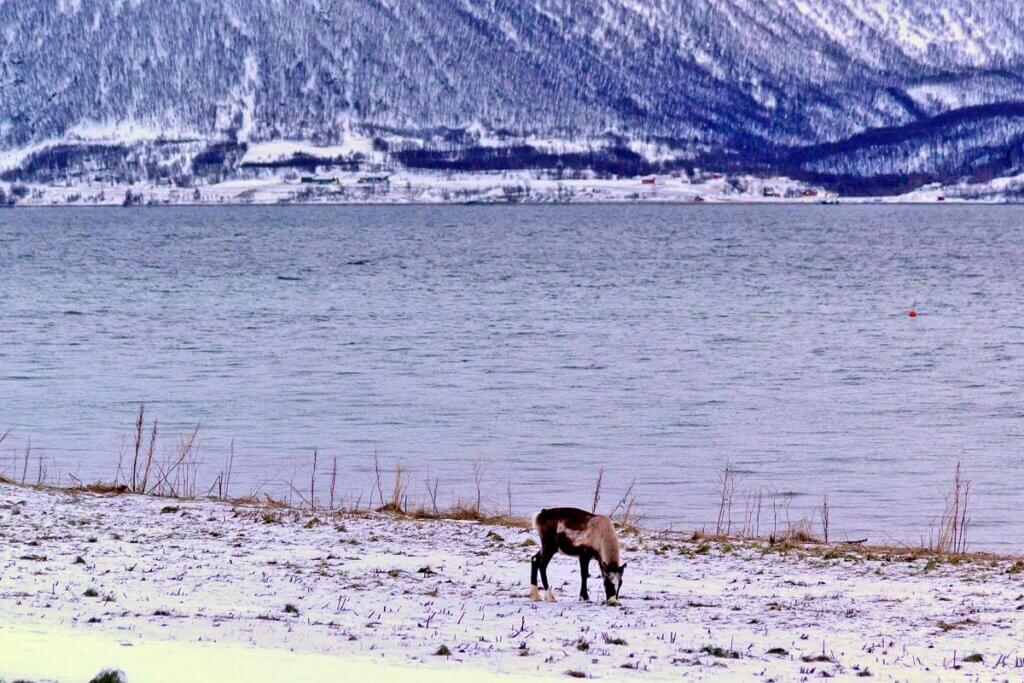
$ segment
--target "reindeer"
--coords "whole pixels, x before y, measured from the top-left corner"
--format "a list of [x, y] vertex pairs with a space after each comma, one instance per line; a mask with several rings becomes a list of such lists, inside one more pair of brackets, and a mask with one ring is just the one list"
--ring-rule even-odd
[[545, 601], [554, 602], [555, 598], [548, 581], [547, 566], [554, 555], [559, 551], [571, 556], [576, 556], [580, 559], [581, 577], [580, 599], [589, 600], [587, 584], [591, 559], [597, 558], [604, 582], [607, 604], [617, 604], [625, 565], [620, 563], [620, 551], [619, 544], [612, 522], [607, 516], [597, 515], [575, 508], [541, 509], [534, 517], [534, 525], [541, 539], [541, 550], [531, 558], [531, 581], [530, 596], [533, 601], [541, 600], [537, 584], [537, 576], [539, 571], [545, 591]]

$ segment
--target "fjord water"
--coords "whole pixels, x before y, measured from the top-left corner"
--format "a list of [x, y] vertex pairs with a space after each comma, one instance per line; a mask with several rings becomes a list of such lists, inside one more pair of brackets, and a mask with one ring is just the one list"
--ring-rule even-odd
[[[198, 422], [206, 480], [223, 466], [232, 438], [237, 450], [233, 492], [307, 490], [314, 448], [322, 471], [337, 457], [340, 493], [370, 497], [374, 453], [387, 468], [400, 458], [412, 472], [409, 496], [421, 497], [428, 472], [440, 476], [441, 497], [473, 498], [473, 461], [486, 461], [485, 502], [504, 507], [509, 482], [517, 511], [564, 503], [589, 507], [598, 467], [605, 467], [604, 507], [610, 507], [632, 477], [649, 526], [698, 527], [715, 519], [716, 477], [730, 460], [742, 474], [732, 516], [740, 524], [746, 490], [788, 494], [790, 517], [815, 516], [822, 494], [830, 495], [833, 536], [918, 542], [938, 516], [958, 459], [972, 481], [972, 545], [1006, 551], [1022, 548], [1024, 329], [1021, 211], [1011, 207], [815, 206], [540, 206], [536, 207], [204, 208], [0, 211], [0, 431], [13, 430], [1, 448], [0, 471], [20, 478], [24, 449], [31, 436], [31, 480], [42, 456], [51, 478], [110, 479], [140, 403], [160, 422], [161, 453]], [[760, 530], [774, 524], [766, 498]]]

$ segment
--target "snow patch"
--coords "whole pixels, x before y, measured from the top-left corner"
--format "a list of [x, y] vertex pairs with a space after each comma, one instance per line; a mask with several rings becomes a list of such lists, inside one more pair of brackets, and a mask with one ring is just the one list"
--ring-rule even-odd
[[[235, 680], [521, 680], [564, 676], [569, 670], [605, 680], [668, 681], [694, 675], [703, 680], [805, 680], [808, 669], [851, 680], [866, 669], [878, 680], [974, 679], [971, 672], [950, 669], [952, 653], [984, 655], [983, 675], [1002, 655], [1024, 649], [1024, 638], [1014, 625], [1024, 602], [1010, 560], [936, 562], [889, 550], [870, 557], [849, 547], [781, 552], [757, 543], [721, 544], [694, 540], [691, 534], [666, 532], [624, 536], [630, 568], [617, 607], [580, 602], [572, 595], [580, 576], [577, 559], [557, 555], [547, 571], [556, 589], [566, 585], [561, 603], [532, 602], [528, 592], [532, 530], [447, 521], [418, 521], [382, 515], [340, 516], [225, 505], [221, 503], [37, 490], [0, 485], [0, 534], [11, 552], [0, 554], [0, 674], [7, 678], [88, 680], [102, 667], [122, 668], [130, 681]], [[445, 644], [450, 656], [434, 655]]]

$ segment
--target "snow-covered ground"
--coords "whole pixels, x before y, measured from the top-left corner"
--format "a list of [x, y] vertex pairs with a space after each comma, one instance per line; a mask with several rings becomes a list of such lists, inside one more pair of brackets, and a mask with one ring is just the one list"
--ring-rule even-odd
[[[667, 204], [712, 203], [996, 203], [1019, 202], [1024, 195], [1024, 176], [1001, 178], [985, 183], [964, 183], [952, 185], [930, 185], [902, 195], [879, 197], [846, 197], [787, 178], [766, 178], [712, 174], [697, 178], [668, 175], [640, 177], [604, 178], [594, 177], [560, 178], [543, 171], [511, 171], [488, 173], [440, 173], [403, 171], [392, 173], [346, 173], [312, 176], [324, 183], [303, 182], [301, 175], [229, 180], [195, 187], [82, 181], [63, 185], [21, 183], [0, 185], [7, 196], [15, 186], [28, 193], [15, 201], [20, 206], [121, 206], [130, 194], [134, 204], [156, 205], [315, 204], [505, 204], [530, 203], [663, 203]], [[367, 182], [367, 178], [387, 178], [386, 182]]]
[[[190, 188], [161, 185], [123, 185], [93, 182], [75, 182], [66, 186], [58, 185], [24, 184], [29, 193], [16, 201], [21, 206], [85, 205], [122, 205], [130, 192], [135, 203], [184, 205], [231, 204], [286, 204], [521, 203], [595, 203], [642, 202], [666, 203], [782, 201], [815, 203], [831, 199], [833, 195], [786, 178], [727, 177], [717, 173], [694, 179], [670, 175], [624, 178], [558, 178], [546, 172], [518, 171], [487, 173], [439, 173], [402, 171], [393, 173], [343, 173], [315, 176], [325, 184], [303, 182], [300, 174], [289, 177], [270, 175], [261, 179], [233, 180]], [[373, 178], [387, 178], [387, 182], [372, 182]]]
[[[518, 680], [577, 675], [611, 680], [801, 680], [829, 676], [886, 680], [1019, 680], [1024, 671], [1024, 574], [1010, 560], [931, 561], [900, 552], [872, 555], [847, 548], [782, 551], [759, 544], [705, 543], [680, 534], [649, 532], [624, 535], [625, 578], [622, 603], [616, 607], [578, 601], [578, 563], [558, 557], [549, 569], [559, 602], [530, 602], [528, 596], [529, 557], [535, 550], [532, 530], [451, 521], [418, 521], [383, 515], [332, 517], [211, 502], [45, 491], [0, 485], [0, 679], [85, 681], [104, 666], [124, 669], [129, 681], [276, 680]], [[599, 579], [592, 578], [592, 594], [601, 592]]]

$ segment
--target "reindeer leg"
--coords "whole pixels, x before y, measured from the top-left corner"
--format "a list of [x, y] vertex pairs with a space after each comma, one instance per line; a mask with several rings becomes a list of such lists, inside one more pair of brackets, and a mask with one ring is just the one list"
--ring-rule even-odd
[[546, 570], [549, 563], [554, 555], [557, 551], [557, 547], [545, 547], [542, 551], [542, 555], [540, 559], [539, 567], [541, 577], [545, 591], [545, 602], [556, 602], [553, 592], [550, 588]]
[[585, 552], [580, 555], [581, 581], [580, 598], [585, 601], [589, 601], [588, 588], [587, 584], [589, 575], [588, 570], [590, 562], [590, 557], [588, 553]]
[[530, 591], [530, 599], [534, 601], [540, 601], [541, 597], [537, 586], [539, 565], [540, 565], [541, 553], [539, 550], [535, 555], [531, 557], [531, 568]]

